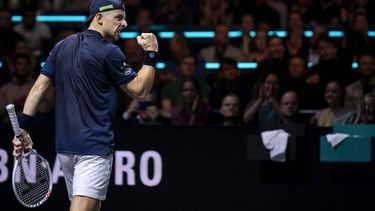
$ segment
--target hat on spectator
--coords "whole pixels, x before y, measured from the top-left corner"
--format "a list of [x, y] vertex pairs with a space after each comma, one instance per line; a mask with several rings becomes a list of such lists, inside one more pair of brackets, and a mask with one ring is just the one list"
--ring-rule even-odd
[[92, 0], [90, 8], [90, 14], [87, 18], [83, 23], [85, 25], [89, 25], [97, 13], [102, 12], [119, 9], [125, 11], [125, 5], [123, 1], [121, 0]]

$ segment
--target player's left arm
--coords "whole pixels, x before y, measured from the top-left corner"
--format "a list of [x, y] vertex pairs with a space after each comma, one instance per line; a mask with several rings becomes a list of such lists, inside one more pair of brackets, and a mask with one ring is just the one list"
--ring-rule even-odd
[[137, 42], [142, 48], [145, 52], [144, 64], [138, 72], [136, 77], [131, 81], [125, 84], [121, 85], [121, 89], [126, 92], [134, 98], [141, 100], [145, 99], [147, 95], [150, 91], [153, 85], [155, 74], [155, 69], [158, 53], [158, 43], [157, 39], [155, 35], [151, 33], [143, 33], [137, 37]]

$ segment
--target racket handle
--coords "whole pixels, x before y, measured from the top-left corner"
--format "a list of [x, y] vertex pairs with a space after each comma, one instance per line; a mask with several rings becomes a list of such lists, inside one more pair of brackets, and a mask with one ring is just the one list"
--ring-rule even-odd
[[15, 106], [12, 104], [8, 104], [6, 107], [6, 109], [8, 112], [12, 127], [16, 137], [19, 138], [21, 136], [20, 131], [20, 129], [17, 116], [15, 110]]

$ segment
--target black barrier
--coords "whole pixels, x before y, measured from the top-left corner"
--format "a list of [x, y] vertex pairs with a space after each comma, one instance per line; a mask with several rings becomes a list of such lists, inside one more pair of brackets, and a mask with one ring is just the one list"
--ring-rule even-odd
[[[330, 128], [304, 127], [304, 135], [297, 134], [293, 160], [289, 159], [285, 162], [273, 162], [266, 159], [249, 159], [248, 136], [259, 136], [259, 132], [253, 127], [187, 127], [153, 126], [119, 126], [116, 130], [116, 149], [113, 170], [107, 200], [103, 203], [102, 211], [153, 210], [184, 210], [188, 211], [199, 210], [240, 210], [331, 210], [374, 210], [373, 199], [375, 195], [374, 181], [375, 173], [373, 162], [365, 163], [319, 163], [319, 136], [332, 132]], [[64, 182], [58, 164], [55, 160], [53, 127], [48, 125], [34, 125], [31, 133], [35, 148], [50, 161], [54, 172], [55, 182], [52, 194], [47, 202], [34, 210], [68, 210], [69, 202], [67, 198]], [[11, 183], [12, 158], [10, 141], [12, 136], [12, 129], [7, 126], [0, 126], [0, 193], [2, 204], [1, 210], [29, 210], [19, 205], [12, 192]]]

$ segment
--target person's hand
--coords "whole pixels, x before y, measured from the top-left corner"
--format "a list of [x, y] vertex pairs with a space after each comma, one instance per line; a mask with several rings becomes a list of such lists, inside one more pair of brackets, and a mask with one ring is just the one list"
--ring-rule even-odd
[[158, 42], [156, 36], [152, 33], [143, 33], [139, 36], [137, 36], [137, 40], [138, 44], [142, 47], [144, 51], [154, 51], [158, 52]]
[[127, 111], [130, 115], [131, 114], [138, 111], [140, 107], [140, 104], [138, 100], [133, 99], [129, 106], [128, 107]]
[[264, 82], [263, 84], [262, 82], [258, 88], [258, 99], [260, 102], [264, 102], [262, 101], [266, 100], [266, 93], [264, 85]]
[[[13, 152], [13, 156], [17, 157], [21, 155], [25, 149], [29, 151], [32, 150], [33, 144], [32, 140], [27, 131], [21, 129], [21, 135], [20, 139], [16, 137], [14, 137], [13, 141], [12, 141], [14, 149]], [[22, 139], [23, 141], [19, 140]]]

